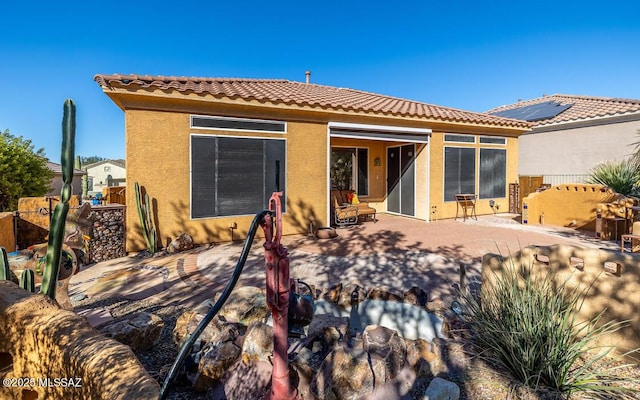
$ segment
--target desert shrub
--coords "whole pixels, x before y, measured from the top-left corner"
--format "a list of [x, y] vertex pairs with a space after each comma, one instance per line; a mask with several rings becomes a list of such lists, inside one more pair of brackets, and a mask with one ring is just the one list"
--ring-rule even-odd
[[592, 168], [587, 183], [600, 184], [611, 188], [618, 193], [628, 196], [637, 195], [640, 188], [640, 170], [637, 163], [632, 159], [628, 159], [618, 162], [607, 162], [599, 164]]
[[493, 279], [483, 283], [478, 296], [463, 292], [464, 316], [472, 346], [477, 355], [506, 372], [528, 387], [557, 393], [559, 398], [567, 397], [576, 392], [581, 392], [597, 398], [635, 398], [636, 393], [626, 383], [637, 380], [617, 375], [618, 369], [631, 366], [620, 362], [621, 357], [610, 354], [613, 348], [596, 344], [597, 339], [624, 326], [623, 322], [598, 323], [602, 314], [586, 321], [578, 321], [578, 313], [588, 289], [569, 289], [565, 282], [558, 282], [553, 274], [535, 275], [526, 267], [513, 267], [494, 274]]

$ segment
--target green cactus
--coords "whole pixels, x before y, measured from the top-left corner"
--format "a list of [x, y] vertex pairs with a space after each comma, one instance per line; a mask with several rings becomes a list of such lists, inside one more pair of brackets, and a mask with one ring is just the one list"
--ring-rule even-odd
[[29, 269], [25, 269], [22, 273], [20, 279], [20, 285], [23, 289], [28, 291], [32, 293], [35, 293], [35, 274], [33, 270]]
[[66, 99], [64, 105], [64, 109], [62, 125], [62, 143], [61, 160], [63, 180], [63, 186], [61, 190], [61, 202], [55, 207], [51, 222], [45, 261], [45, 266], [41, 286], [41, 292], [47, 295], [55, 301], [57, 282], [66, 218], [69, 208], [69, 200], [72, 194], [73, 164], [75, 148], [76, 109], [74, 102], [70, 99]]
[[5, 248], [0, 246], [0, 280], [11, 280], [12, 276], [11, 271], [9, 267], [9, 264], [7, 254]]
[[151, 201], [148, 193], [145, 193], [144, 198], [144, 203], [138, 182], [134, 182], [136, 205], [142, 229], [142, 232], [149, 252], [153, 254], [156, 252], [157, 238], [156, 230], [153, 222]]

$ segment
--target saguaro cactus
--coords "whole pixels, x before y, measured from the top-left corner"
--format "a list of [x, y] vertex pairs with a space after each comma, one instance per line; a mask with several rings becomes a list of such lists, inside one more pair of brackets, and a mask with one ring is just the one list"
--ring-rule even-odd
[[69, 200], [72, 194], [72, 186], [75, 145], [75, 133], [76, 123], [75, 118], [76, 112], [75, 103], [70, 99], [66, 99], [64, 105], [64, 109], [62, 125], [62, 143], [61, 160], [63, 180], [63, 186], [61, 190], [61, 201], [55, 207], [51, 222], [45, 261], [45, 269], [43, 275], [41, 286], [41, 292], [55, 300], [57, 282], [66, 218], [69, 208]]
[[9, 264], [7, 254], [5, 248], [0, 246], [0, 280], [11, 280], [12, 274], [11, 276], [11, 271], [9, 267]]
[[134, 185], [136, 204], [143, 235], [149, 252], [153, 254], [156, 252], [157, 239], [156, 230], [153, 223], [152, 208], [151, 202], [148, 193], [145, 193], [144, 198], [144, 203], [138, 182], [135, 182]]

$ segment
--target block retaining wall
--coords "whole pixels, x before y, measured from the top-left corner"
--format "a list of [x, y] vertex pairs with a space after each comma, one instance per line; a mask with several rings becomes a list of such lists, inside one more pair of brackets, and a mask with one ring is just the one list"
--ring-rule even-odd
[[[156, 399], [159, 394], [159, 385], [141, 365], [130, 348], [112, 339], [104, 337], [83, 318], [72, 312], [60, 309], [53, 301], [44, 295], [28, 293], [12, 282], [0, 281], [0, 377], [18, 382], [22, 378], [22, 387], [0, 387], [0, 398], [9, 400], [38, 399], [56, 400], [77, 399], [97, 400]], [[53, 384], [56, 379], [72, 379], [81, 387], [61, 387]], [[34, 379], [33, 386], [29, 383], [25, 386], [25, 378]], [[52, 385], [41, 385], [50, 381]]]

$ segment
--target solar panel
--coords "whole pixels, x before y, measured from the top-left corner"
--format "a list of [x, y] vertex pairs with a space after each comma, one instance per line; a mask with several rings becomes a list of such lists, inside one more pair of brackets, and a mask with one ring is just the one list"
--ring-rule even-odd
[[572, 106], [573, 104], [562, 105], [559, 103], [552, 101], [524, 106], [512, 109], [496, 112], [491, 114], [497, 116], [522, 120], [530, 122], [543, 120], [555, 117]]

